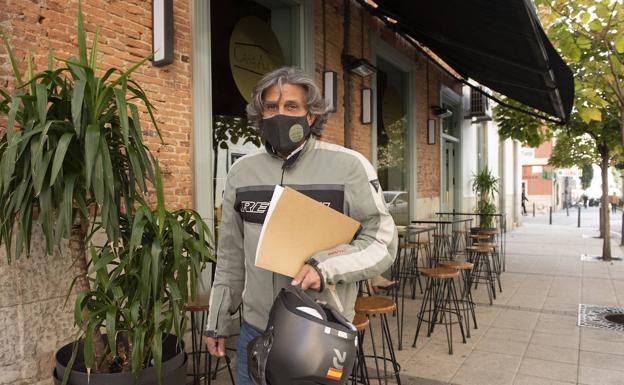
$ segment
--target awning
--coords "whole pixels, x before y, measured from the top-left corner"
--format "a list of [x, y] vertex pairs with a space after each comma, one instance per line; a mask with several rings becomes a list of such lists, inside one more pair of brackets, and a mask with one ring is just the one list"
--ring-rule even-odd
[[378, 8], [372, 8], [369, 0], [367, 8], [373, 12], [388, 16], [396, 21], [393, 26], [400, 32], [406, 34], [430, 49], [463, 77], [472, 79], [493, 90], [541, 111], [567, 121], [573, 104], [574, 84], [572, 72], [556, 51], [546, 36], [530, 0], [509, 0], [503, 1], [481, 0], [408, 1], [402, 0], [374, 0]]

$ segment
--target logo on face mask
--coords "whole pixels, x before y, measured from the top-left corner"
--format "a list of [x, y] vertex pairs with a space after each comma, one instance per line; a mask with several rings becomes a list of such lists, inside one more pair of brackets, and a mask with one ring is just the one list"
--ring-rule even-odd
[[296, 124], [292, 126], [291, 125], [289, 132], [289, 137], [292, 142], [300, 142], [304, 137], [304, 130], [301, 124]]

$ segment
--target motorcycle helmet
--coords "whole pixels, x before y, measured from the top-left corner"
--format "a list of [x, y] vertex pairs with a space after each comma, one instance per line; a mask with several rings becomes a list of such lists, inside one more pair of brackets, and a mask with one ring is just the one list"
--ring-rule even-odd
[[268, 323], [264, 333], [250, 341], [247, 348], [249, 375], [256, 385], [315, 385], [319, 384], [336, 385], [346, 383], [355, 362], [357, 346], [357, 333], [355, 327], [333, 308], [314, 301], [299, 287], [289, 287], [280, 291], [271, 309]]

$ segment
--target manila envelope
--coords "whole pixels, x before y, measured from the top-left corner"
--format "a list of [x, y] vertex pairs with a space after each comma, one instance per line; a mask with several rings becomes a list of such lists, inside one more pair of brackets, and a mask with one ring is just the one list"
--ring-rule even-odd
[[284, 275], [294, 277], [300, 270], [308, 258], [321, 251], [327, 250], [342, 244], [347, 244], [351, 242], [360, 225], [357, 221], [289, 187], [276, 186], [261, 233], [256, 253], [255, 266]]

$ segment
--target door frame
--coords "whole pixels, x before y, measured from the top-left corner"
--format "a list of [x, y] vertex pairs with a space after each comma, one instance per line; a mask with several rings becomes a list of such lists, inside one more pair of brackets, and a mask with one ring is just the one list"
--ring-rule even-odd
[[438, 123], [440, 135], [440, 173], [439, 189], [440, 193], [439, 201], [440, 209], [442, 209], [444, 203], [443, 186], [444, 158], [445, 143], [448, 141], [455, 143], [455, 154], [453, 168], [455, 175], [455, 180], [453, 194], [453, 207], [460, 213], [463, 209], [463, 203], [461, 197], [463, 197], [463, 185], [464, 177], [459, 164], [462, 157], [462, 139], [463, 133], [462, 129], [463, 115], [463, 103], [462, 96], [447, 86], [441, 84], [439, 105], [447, 104], [453, 106], [453, 113], [458, 115], [458, 128], [457, 136], [448, 135], [442, 132], [442, 121], [440, 118]]

